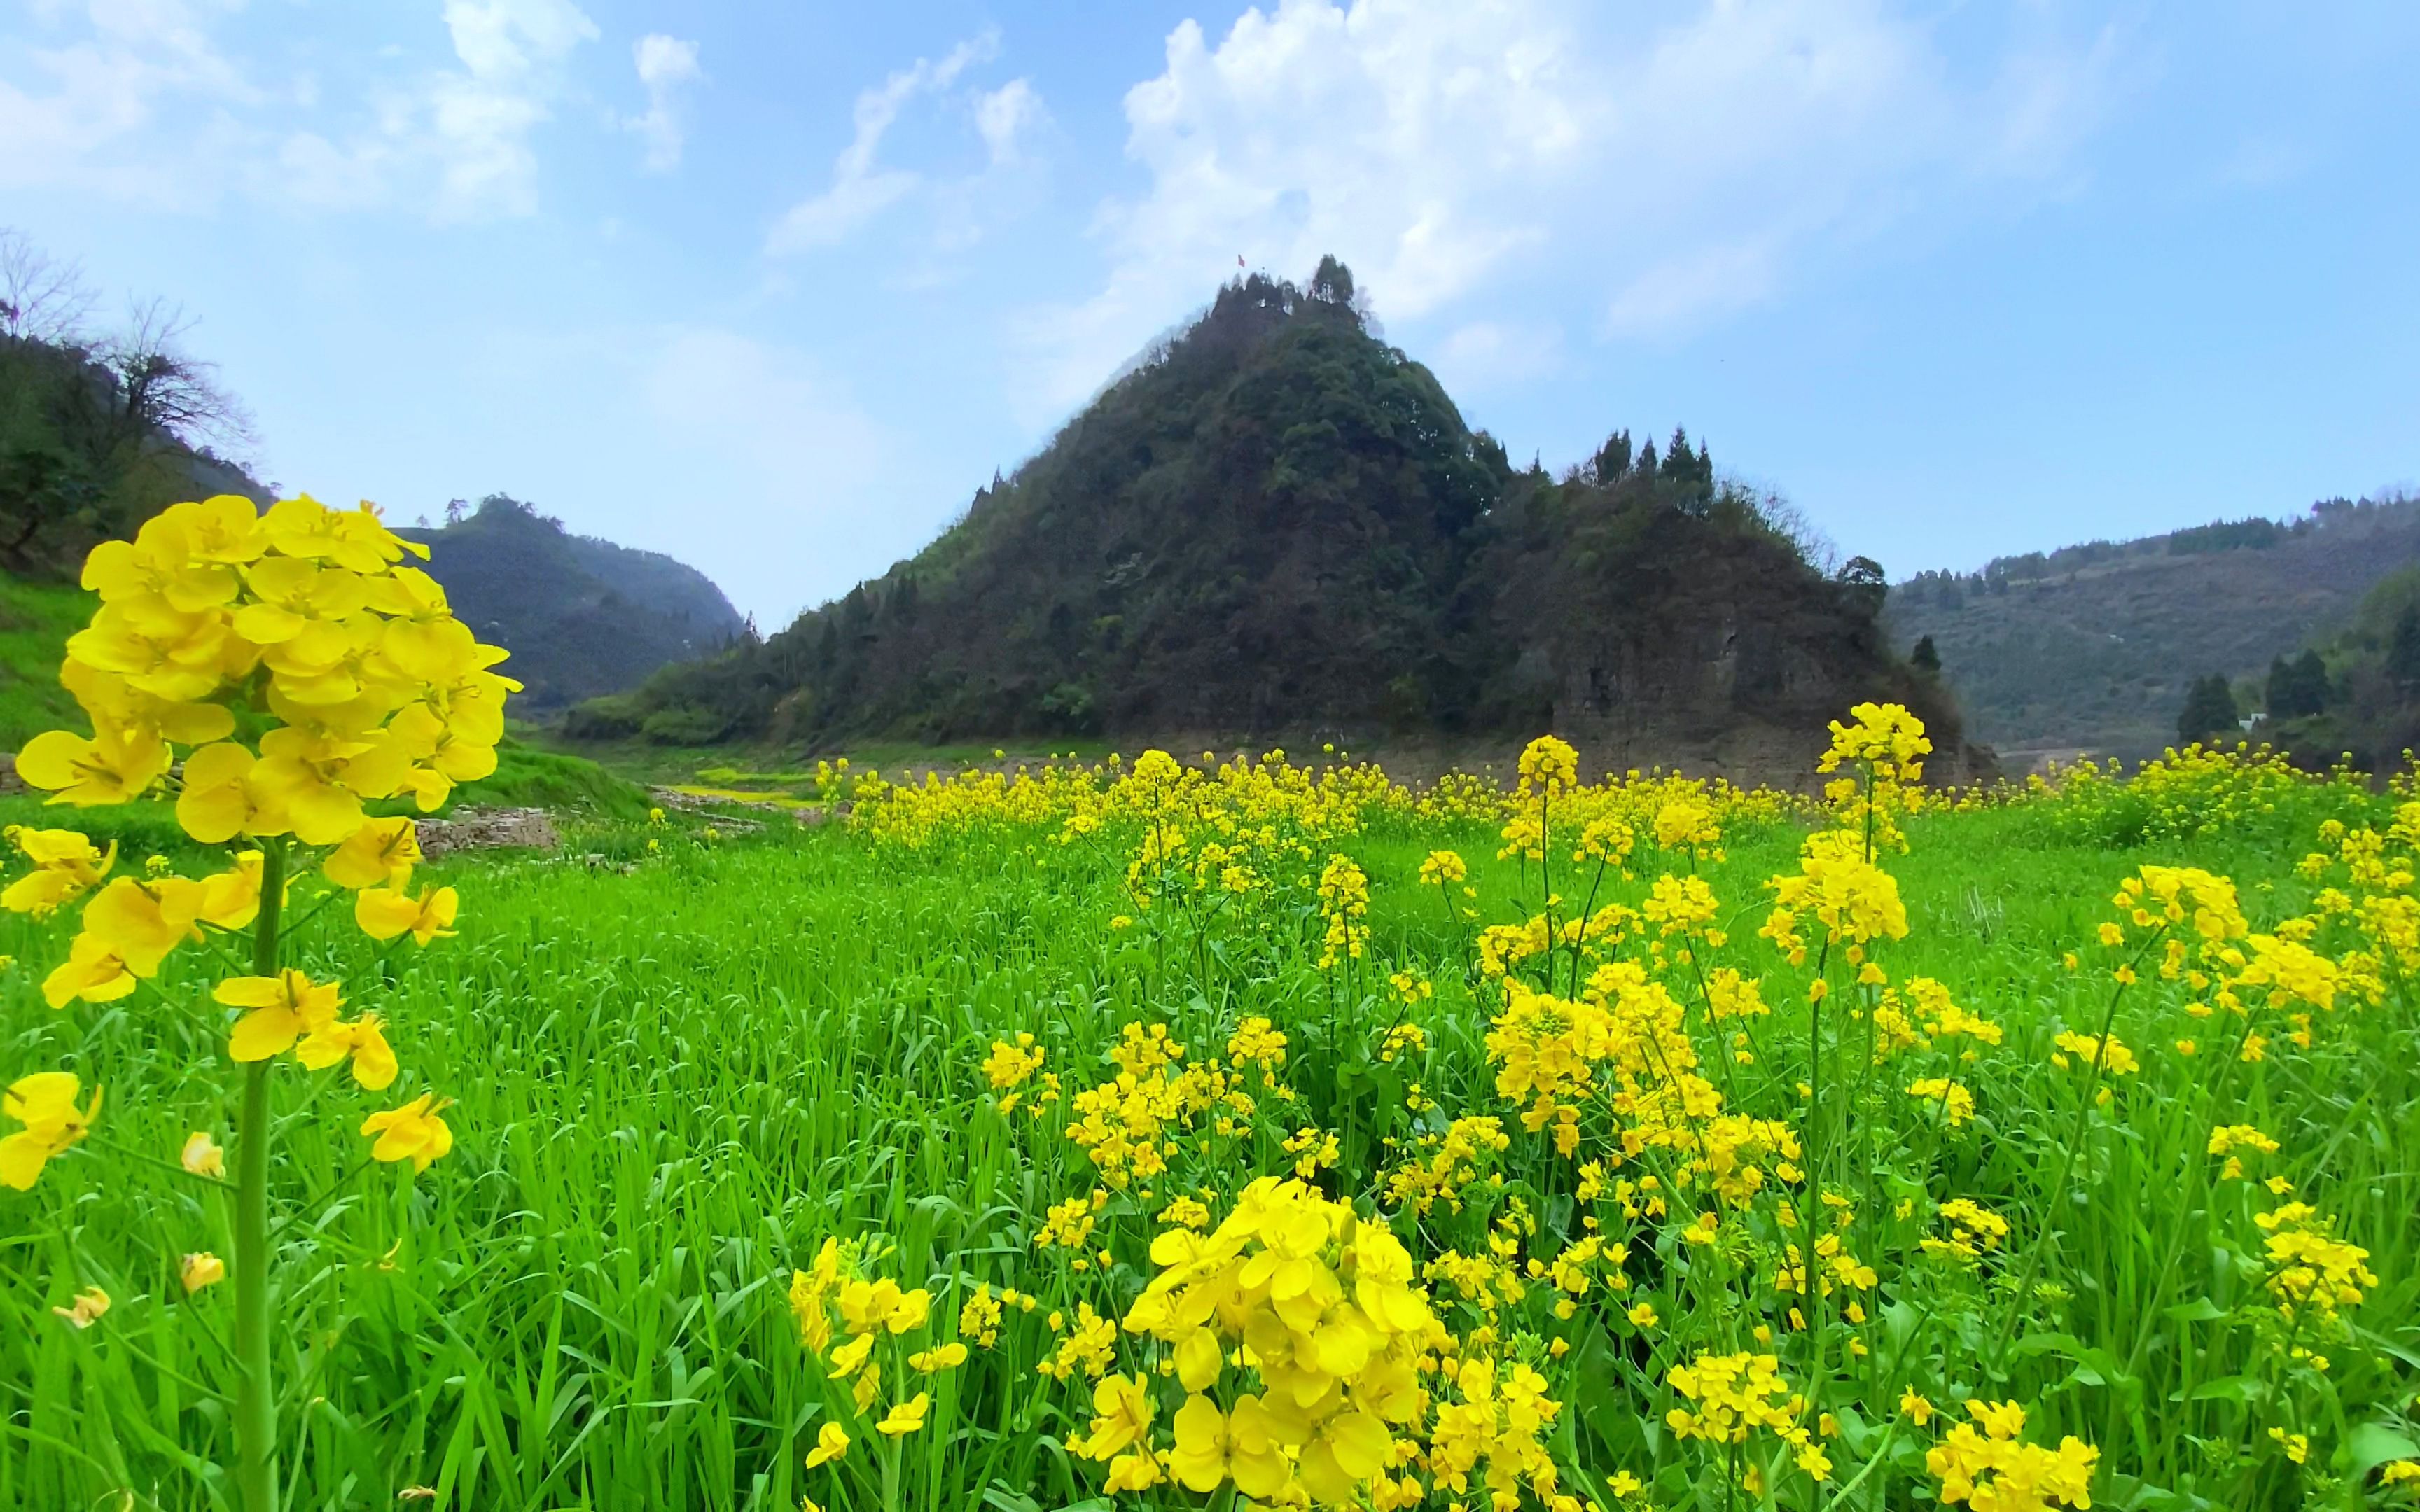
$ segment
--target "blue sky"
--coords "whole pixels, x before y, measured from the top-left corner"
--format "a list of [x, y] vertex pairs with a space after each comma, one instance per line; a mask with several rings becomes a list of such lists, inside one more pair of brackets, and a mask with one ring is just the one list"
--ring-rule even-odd
[[669, 551], [708, 571], [768, 628], [910, 553], [955, 516], [976, 486], [1035, 450], [1129, 354], [1202, 304], [1238, 261], [1297, 277], [1328, 250], [1353, 265], [1390, 340], [1435, 368], [1472, 423], [1559, 469], [1618, 427], [1706, 437], [1721, 468], [1788, 495], [1838, 543], [1900, 575], [2095, 536], [2133, 534], [2420, 481], [2420, 5], [2379, 3], [1890, 4], [1887, 0], [1189, 4], [819, 6], [576, 0], [0, 0], [0, 217], [117, 298], [164, 295], [201, 319], [189, 339], [256, 411], [263, 476], [331, 500], [375, 499], [402, 520], [502, 489], [609, 538]]

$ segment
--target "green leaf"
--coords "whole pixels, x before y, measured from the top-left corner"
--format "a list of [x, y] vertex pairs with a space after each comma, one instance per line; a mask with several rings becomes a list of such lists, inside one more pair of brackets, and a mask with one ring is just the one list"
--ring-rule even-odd
[[2420, 1458], [2420, 1445], [2397, 1429], [2377, 1424], [2366, 1423], [2353, 1427], [2345, 1438], [2334, 1458], [2335, 1468], [2350, 1476], [2365, 1476], [2377, 1466], [2390, 1460]]

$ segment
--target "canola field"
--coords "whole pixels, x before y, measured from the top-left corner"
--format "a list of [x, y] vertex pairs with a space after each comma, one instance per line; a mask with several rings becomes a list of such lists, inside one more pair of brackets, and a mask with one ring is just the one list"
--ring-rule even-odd
[[180, 505], [86, 574], [104, 604], [64, 674], [89, 721], [27, 747], [20, 770], [66, 805], [13, 798], [0, 978], [0, 1505], [39, 1508], [1406, 1508], [2255, 1507], [2420, 1506], [2419, 794], [2213, 751], [1962, 795], [1923, 786], [1924, 733], [1899, 708], [1843, 710], [1815, 796], [1580, 769], [1561, 742], [1533, 742], [1510, 783], [1455, 778], [1416, 793], [1365, 765], [1144, 755], [903, 785], [831, 767], [845, 822], [742, 830], [676, 814], [579, 832], [567, 856], [425, 861], [407, 818], [491, 765], [509, 683], [374, 518], [292, 501], [259, 519]]

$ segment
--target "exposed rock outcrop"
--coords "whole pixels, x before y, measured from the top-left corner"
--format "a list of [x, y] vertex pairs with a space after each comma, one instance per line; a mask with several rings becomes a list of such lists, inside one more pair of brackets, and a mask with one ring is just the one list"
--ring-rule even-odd
[[492, 810], [463, 810], [448, 820], [422, 819], [416, 823], [417, 839], [425, 858], [435, 859], [454, 852], [477, 849], [520, 848], [551, 852], [560, 849], [561, 840], [547, 810], [535, 807]]

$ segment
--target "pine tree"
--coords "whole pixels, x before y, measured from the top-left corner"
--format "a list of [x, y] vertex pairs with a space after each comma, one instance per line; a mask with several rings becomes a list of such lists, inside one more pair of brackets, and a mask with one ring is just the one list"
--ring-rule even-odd
[[2238, 731], [2238, 715], [2227, 680], [2223, 674], [2212, 674], [2194, 680], [2179, 721], [2180, 743], [2188, 745]]
[[2420, 604], [2407, 606], [2396, 621], [2386, 657], [2386, 671], [2399, 694], [2408, 698], [2420, 691]]
[[1633, 441], [1627, 428], [1612, 433], [1592, 459], [1597, 482], [1608, 483], [1628, 471], [1632, 462]]
[[1350, 307], [1355, 298], [1355, 283], [1348, 268], [1332, 255], [1324, 255], [1311, 278], [1309, 292], [1312, 300]]
[[2291, 662], [2281, 656], [2273, 659], [2265, 687], [2267, 716], [2273, 721], [2311, 717], [2323, 712], [2331, 690], [2325, 664], [2317, 652], [2307, 650]]
[[2332, 691], [2330, 680], [2324, 660], [2317, 650], [2305, 650], [2295, 663], [2298, 696], [2308, 714], [2317, 715], [2322, 712], [2331, 699]]
[[1661, 466], [1662, 474], [1668, 479], [1685, 481], [1694, 478], [1697, 469], [1697, 460], [1691, 449], [1684, 427], [1676, 425]]
[[1909, 660], [1912, 666], [1926, 673], [1938, 674], [1941, 670], [1941, 660], [1932, 637], [1928, 634], [1920, 638], [1911, 652]]

